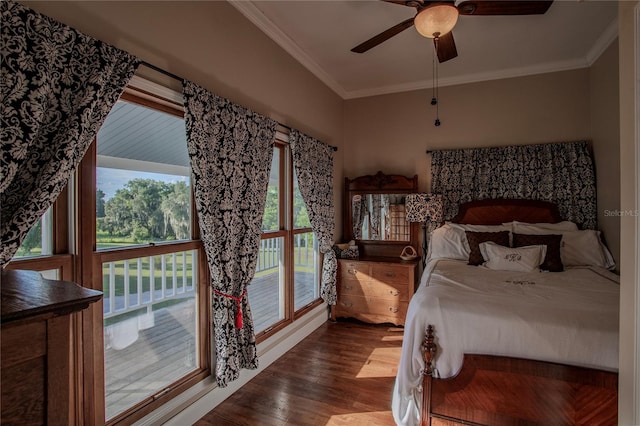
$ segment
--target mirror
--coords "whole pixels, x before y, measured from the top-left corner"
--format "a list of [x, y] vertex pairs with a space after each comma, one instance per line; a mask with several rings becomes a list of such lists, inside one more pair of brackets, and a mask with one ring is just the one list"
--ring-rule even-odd
[[418, 192], [418, 176], [408, 177], [397, 175], [387, 175], [379, 171], [378, 174], [361, 176], [353, 179], [345, 178], [344, 207], [344, 241], [355, 240], [362, 256], [398, 256], [404, 247], [410, 245], [417, 248], [418, 224], [406, 222], [405, 201], [407, 194]]
[[354, 194], [351, 203], [353, 230], [353, 239], [360, 240], [397, 241], [410, 242], [410, 223], [406, 221], [405, 202], [406, 195], [393, 193], [391, 194], [365, 194]]

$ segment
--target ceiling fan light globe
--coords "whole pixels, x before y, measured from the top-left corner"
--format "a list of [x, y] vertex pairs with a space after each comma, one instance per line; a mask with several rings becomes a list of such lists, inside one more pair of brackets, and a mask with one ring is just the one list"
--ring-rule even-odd
[[414, 18], [414, 24], [416, 29], [422, 36], [430, 38], [435, 38], [446, 34], [450, 32], [456, 24], [459, 14], [457, 8], [451, 4], [442, 3], [437, 5], [437, 3], [429, 6], [420, 11]]

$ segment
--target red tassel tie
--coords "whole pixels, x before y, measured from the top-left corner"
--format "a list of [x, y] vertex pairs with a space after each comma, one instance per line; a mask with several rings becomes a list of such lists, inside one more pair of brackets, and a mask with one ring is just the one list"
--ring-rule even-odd
[[214, 289], [214, 293], [221, 296], [229, 298], [235, 301], [237, 306], [235, 318], [235, 327], [238, 329], [242, 329], [243, 327], [242, 299], [246, 294], [246, 287], [240, 296], [236, 297], [232, 295], [224, 293]]

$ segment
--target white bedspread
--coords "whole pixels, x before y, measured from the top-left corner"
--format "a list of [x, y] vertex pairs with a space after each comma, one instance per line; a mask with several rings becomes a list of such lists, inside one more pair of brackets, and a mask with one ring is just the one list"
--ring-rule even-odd
[[433, 324], [438, 350], [435, 360], [436, 376], [443, 378], [454, 376], [462, 366], [464, 353], [490, 354], [533, 359], [617, 371], [618, 351], [619, 277], [606, 270], [593, 267], [573, 268], [557, 273], [545, 272], [525, 273], [490, 270], [486, 268], [466, 265], [465, 261], [435, 260], [428, 264], [421, 280], [420, 287], [411, 300], [405, 323], [402, 352], [393, 396], [392, 409], [397, 425], [419, 425], [423, 360], [420, 348], [427, 325]]

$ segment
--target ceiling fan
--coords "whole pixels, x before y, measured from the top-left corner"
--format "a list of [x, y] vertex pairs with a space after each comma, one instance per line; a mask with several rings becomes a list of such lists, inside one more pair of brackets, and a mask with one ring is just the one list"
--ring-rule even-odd
[[392, 3], [415, 8], [417, 12], [415, 16], [399, 23], [355, 47], [351, 51], [357, 53], [363, 53], [387, 40], [414, 25], [420, 34], [429, 38], [433, 38], [439, 62], [444, 62], [457, 57], [457, 51], [453, 37], [452, 30], [456, 23], [459, 15], [523, 15], [544, 14], [549, 8], [553, 1], [533, 1], [525, 0], [521, 1], [501, 0], [473, 0], [463, 1], [456, 4], [455, 0], [436, 1], [422, 0], [381, 0], [388, 3]]

